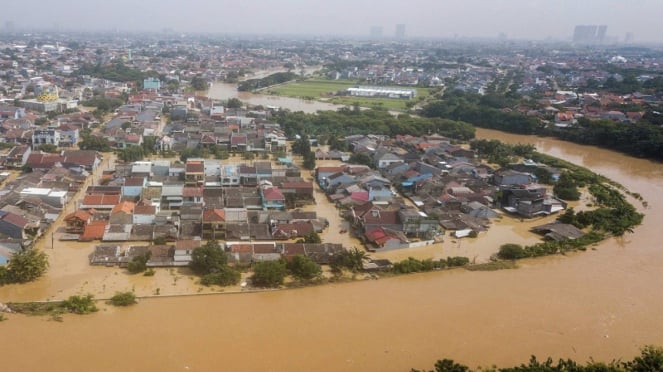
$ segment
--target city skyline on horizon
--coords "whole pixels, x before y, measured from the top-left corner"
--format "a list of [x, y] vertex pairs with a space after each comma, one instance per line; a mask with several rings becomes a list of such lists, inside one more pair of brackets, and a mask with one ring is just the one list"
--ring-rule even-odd
[[[302, 0], [287, 0], [275, 6], [262, 0], [247, 0], [241, 3], [233, 3], [226, 1], [194, 0], [184, 8], [172, 0], [144, 0], [137, 4], [126, 0], [118, 0], [113, 3], [90, 4], [79, 0], [73, 0], [55, 9], [46, 6], [45, 0], [26, 0], [21, 3], [10, 3], [5, 6], [5, 16], [0, 16], [1, 31], [33, 31], [147, 32], [204, 33], [238, 35], [274, 35], [371, 37], [377, 34], [376, 29], [381, 29], [380, 38], [467, 38], [569, 41], [573, 39], [575, 27], [579, 25], [608, 25], [608, 40], [622, 42], [629, 36], [633, 41], [645, 43], [663, 43], [663, 25], [656, 18], [663, 10], [663, 3], [655, 0], [635, 0], [626, 4], [616, 0], [587, 0], [580, 3], [564, 0], [553, 3], [543, 0], [497, 0], [487, 4], [478, 0], [467, 0], [463, 5], [444, 0], [412, 0], [406, 4], [398, 0], [339, 0], [331, 7], [319, 8], [313, 3]], [[403, 25], [406, 31], [403, 37], [397, 37], [399, 25]], [[20, 17], [25, 9], [31, 9], [27, 17]], [[403, 12], [404, 5], [409, 11]]]

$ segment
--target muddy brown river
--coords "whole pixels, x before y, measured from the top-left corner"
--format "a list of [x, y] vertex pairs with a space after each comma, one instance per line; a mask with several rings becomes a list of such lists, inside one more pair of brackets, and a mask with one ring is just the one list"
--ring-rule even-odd
[[175, 371], [407, 371], [411, 368], [431, 368], [437, 358], [448, 357], [474, 367], [496, 364], [502, 366], [525, 362], [531, 355], [575, 358], [580, 361], [631, 358], [645, 344], [663, 345], [663, 270], [662, 232], [663, 216], [663, 168], [660, 164], [594, 148], [547, 139], [480, 130], [477, 137], [494, 138], [513, 143], [533, 143], [541, 151], [590, 168], [623, 184], [630, 190], [642, 194], [649, 204], [643, 225], [623, 238], [611, 239], [584, 253], [524, 261], [519, 269], [495, 272], [472, 272], [456, 270], [275, 292], [148, 299], [129, 309], [106, 308], [90, 316], [65, 316], [62, 323], [43, 318], [10, 315], [8, 320], [0, 323], [0, 369], [8, 371], [104, 371], [108, 370]]

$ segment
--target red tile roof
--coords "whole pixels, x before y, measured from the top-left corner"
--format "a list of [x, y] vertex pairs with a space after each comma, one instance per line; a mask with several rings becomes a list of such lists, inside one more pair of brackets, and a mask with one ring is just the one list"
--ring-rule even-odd
[[185, 172], [190, 173], [204, 173], [204, 163], [201, 161], [192, 161], [190, 160], [186, 162]]
[[114, 206], [111, 212], [112, 214], [122, 212], [129, 214], [132, 214], [134, 210], [135, 206], [135, 203], [127, 201], [122, 202]]
[[82, 204], [87, 205], [104, 206], [111, 205], [115, 206], [119, 203], [121, 198], [120, 195], [104, 195], [95, 194], [91, 195], [86, 195], [83, 200]]
[[203, 189], [200, 187], [184, 187], [183, 190], [183, 196], [186, 197], [202, 197], [203, 195]]
[[202, 217], [203, 222], [224, 222], [225, 220], [225, 212], [224, 210], [216, 209], [208, 209], [203, 212], [203, 219]]
[[74, 212], [67, 215], [64, 219], [64, 221], [69, 221], [73, 219], [79, 219], [86, 222], [90, 220], [91, 216], [88, 212], [82, 210], [78, 210]]
[[263, 190], [263, 198], [266, 200], [271, 200], [276, 201], [285, 200], [285, 198], [281, 191], [276, 187], [274, 186], [271, 187], [267, 186], [268, 187], [263, 187], [262, 192]]
[[104, 234], [107, 223], [107, 221], [103, 221], [95, 221], [85, 226], [85, 229], [83, 233], [79, 238], [79, 240], [86, 241], [102, 239]]

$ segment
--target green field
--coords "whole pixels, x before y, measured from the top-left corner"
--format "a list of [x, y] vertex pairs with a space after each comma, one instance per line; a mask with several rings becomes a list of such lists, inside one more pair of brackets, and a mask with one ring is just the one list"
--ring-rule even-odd
[[348, 80], [335, 80], [315, 79], [303, 80], [269, 88], [264, 93], [298, 98], [313, 99], [318, 99], [334, 95], [337, 91], [346, 89], [357, 85], [356, 81]]
[[[358, 82], [350, 80], [307, 79], [309, 80], [288, 83], [281, 85], [268, 88], [262, 93], [275, 95], [314, 100], [324, 100], [335, 104], [350, 105], [357, 103], [362, 107], [380, 107], [392, 110], [406, 111], [406, 100], [383, 98], [349, 97], [350, 96], [334, 96], [337, 91], [343, 90], [358, 85]], [[417, 92], [416, 102], [425, 98], [431, 93], [431, 88], [416, 88]]]

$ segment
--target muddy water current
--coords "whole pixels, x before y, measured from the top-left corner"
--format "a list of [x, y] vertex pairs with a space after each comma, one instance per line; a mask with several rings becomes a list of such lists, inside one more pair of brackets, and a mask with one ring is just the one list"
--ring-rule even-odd
[[[643, 225], [626, 237], [608, 240], [583, 253], [523, 261], [519, 269], [494, 272], [472, 272], [457, 270], [274, 292], [143, 299], [139, 305], [126, 309], [103, 307], [99, 313], [86, 316], [65, 316], [62, 323], [42, 318], [11, 315], [0, 326], [0, 355], [3, 371], [145, 370], [176, 371], [198, 370], [259, 371], [401, 371], [432, 366], [437, 358], [448, 357], [475, 367], [495, 364], [503, 366], [524, 362], [532, 355], [602, 360], [633, 357], [644, 344], [663, 344], [663, 233], [663, 165], [587, 146], [581, 146], [554, 140], [479, 130], [479, 138], [494, 138], [513, 143], [532, 143], [541, 151], [590, 168], [617, 181], [630, 190], [642, 194], [649, 207], [639, 206], [646, 215]], [[19, 289], [15, 286], [0, 288], [0, 301], [49, 298], [54, 290], [67, 292], [70, 285], [81, 286], [83, 266], [70, 264], [59, 287], [46, 280]], [[495, 239], [486, 234], [475, 247], [469, 243], [456, 247], [445, 241], [441, 250], [495, 251], [502, 238], [500, 232]], [[104, 272], [111, 279], [141, 288], [144, 279], [126, 279], [125, 273]], [[164, 294], [177, 293], [173, 278], [178, 275], [189, 281], [185, 274], [164, 274]], [[332, 219], [332, 229], [342, 229], [340, 220]], [[333, 240], [332, 231], [324, 238]], [[445, 257], [445, 252], [430, 251]]]

